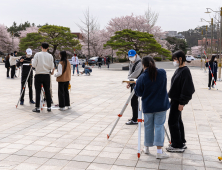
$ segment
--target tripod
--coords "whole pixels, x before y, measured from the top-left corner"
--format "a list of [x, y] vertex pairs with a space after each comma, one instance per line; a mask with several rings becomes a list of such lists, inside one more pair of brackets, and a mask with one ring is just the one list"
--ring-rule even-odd
[[20, 94], [20, 95], [19, 99], [16, 106], [17, 109], [20, 99], [21, 100], [22, 95], [25, 89], [27, 83], [32, 70], [32, 65], [31, 64], [27, 64], [31, 66], [30, 69], [30, 70], [28, 74], [27, 78], [24, 85]]

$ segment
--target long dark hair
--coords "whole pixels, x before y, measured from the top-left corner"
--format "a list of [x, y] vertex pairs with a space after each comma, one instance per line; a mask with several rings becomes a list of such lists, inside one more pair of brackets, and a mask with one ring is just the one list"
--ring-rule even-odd
[[[177, 50], [179, 51], [174, 52], [172, 56], [173, 61], [175, 59], [177, 59], [179, 63], [179, 65], [181, 65], [186, 61], [186, 57], [184, 52], [181, 50]], [[180, 63], [180, 59], [179, 61], [180, 56], [182, 59], [182, 63]]]
[[152, 57], [148, 56], [145, 56], [144, 58], [143, 56], [142, 63], [144, 66], [144, 67], [148, 68], [149, 74], [149, 76], [152, 82], [155, 81], [156, 81], [157, 73], [157, 69], [154, 61]]
[[66, 51], [61, 51], [60, 54], [61, 59], [59, 60], [62, 61], [64, 64], [63, 73], [64, 73], [67, 67], [67, 55]]
[[214, 54], [209, 62], [212, 63], [213, 63], [216, 57]]
[[6, 59], [4, 60], [8, 60], [10, 56], [10, 54], [7, 54]]

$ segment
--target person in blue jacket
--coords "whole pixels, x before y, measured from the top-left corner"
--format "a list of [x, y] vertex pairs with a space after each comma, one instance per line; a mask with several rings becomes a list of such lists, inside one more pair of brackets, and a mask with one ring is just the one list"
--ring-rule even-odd
[[[210, 61], [206, 63], [206, 67], [208, 67], [209, 71], [209, 79], [208, 86], [210, 91], [211, 89], [211, 85], [212, 83], [212, 88], [214, 88], [214, 81], [212, 81], [212, 75], [210, 71], [210, 69], [211, 67], [211, 70], [213, 74], [215, 82], [217, 81], [217, 70], [218, 66], [217, 65], [216, 56], [215, 55], [213, 56], [212, 57]], [[209, 67], [210, 65], [210, 68]]]
[[145, 131], [144, 140], [144, 150], [143, 148], [144, 153], [149, 154], [149, 147], [157, 146], [157, 153], [156, 158], [159, 159], [168, 158], [169, 156], [164, 152], [163, 152], [162, 148], [164, 144], [164, 136], [165, 134], [164, 125], [166, 118], [166, 113], [170, 106], [167, 91], [167, 78], [165, 69], [157, 69], [155, 63], [152, 57], [147, 56], [142, 59], [142, 63], [144, 71], [138, 79], [136, 83], [136, 87], [134, 89], [135, 93], [138, 97], [142, 97], [142, 107], [144, 115], [144, 127]]

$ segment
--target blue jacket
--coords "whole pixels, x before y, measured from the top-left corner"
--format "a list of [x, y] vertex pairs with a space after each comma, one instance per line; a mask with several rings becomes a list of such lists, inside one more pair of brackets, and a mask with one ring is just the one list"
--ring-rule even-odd
[[217, 64], [217, 62], [215, 61], [213, 62], [208, 62], [206, 63], [206, 67], [208, 67], [209, 71], [210, 74], [209, 63], [213, 74], [216, 73], [217, 73], [217, 67], [218, 69]]
[[168, 110], [170, 107], [170, 105], [167, 92], [167, 80], [166, 71], [163, 69], [157, 69], [157, 74], [156, 81], [154, 81], [152, 82], [149, 77], [149, 74], [148, 69], [146, 69], [137, 80], [135, 88], [134, 87], [135, 93], [136, 95], [142, 97], [142, 103], [143, 113], [152, 113], [164, 111]]

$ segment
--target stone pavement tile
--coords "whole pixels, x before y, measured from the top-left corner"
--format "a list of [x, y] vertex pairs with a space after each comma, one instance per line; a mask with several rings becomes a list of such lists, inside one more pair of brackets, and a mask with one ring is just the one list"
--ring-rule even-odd
[[7, 154], [13, 154], [19, 151], [19, 149], [7, 148], [2, 148], [1, 150], [0, 148], [0, 153]]
[[41, 165], [45, 163], [45, 162], [49, 160], [50, 159], [45, 158], [31, 157], [30, 157], [23, 162], [25, 163], [36, 164]]
[[113, 152], [109, 153], [111, 152], [106, 152], [102, 151], [98, 156], [100, 157], [113, 158], [115, 159], [118, 158], [118, 157], [120, 153], [115, 153]]
[[160, 161], [159, 169], [163, 169], [172, 170], [182, 170], [182, 165], [171, 164], [161, 163]]
[[22, 149], [17, 152], [13, 154], [17, 155], [30, 156], [28, 157], [32, 156], [37, 153], [37, 151], [29, 150]]
[[28, 145], [34, 142], [35, 141], [29, 140], [24, 140], [22, 139], [15, 142], [16, 143], [21, 144]]
[[116, 158], [112, 158], [102, 157], [97, 156], [99, 157], [95, 157], [97, 158], [93, 161], [94, 163], [107, 164], [113, 165], [116, 160]]
[[77, 155], [73, 154], [68, 153], [70, 154], [64, 153], [58, 153], [54, 156], [53, 157], [54, 159], [65, 160], [71, 161], [71, 160]]
[[53, 166], [62, 167], [66, 166], [69, 162], [70, 161], [65, 160], [51, 159], [48, 160], [48, 161], [43, 164], [44, 165]]
[[18, 155], [11, 155], [3, 160], [8, 161], [21, 162], [19, 163], [23, 162], [29, 158], [30, 157]]
[[0, 153], [0, 160], [3, 160], [12, 154], [4, 154]]
[[124, 149], [122, 148], [108, 147], [106, 147], [102, 150], [105, 152], [115, 152], [119, 153]]
[[11, 144], [5, 147], [7, 148], [18, 149], [22, 149], [28, 145], [21, 144], [17, 144], [13, 143], [14, 144]]
[[109, 170], [134, 170], [135, 168], [134, 167], [130, 167], [122, 166], [113, 165], [111, 169]]
[[4, 161], [4, 160], [0, 162], [1, 169], [5, 170], [4, 169], [6, 170], [11, 169], [19, 165], [21, 163], [17, 162], [9, 161]]
[[184, 159], [183, 162], [184, 165], [196, 166], [199, 167], [197, 166], [203, 167], [204, 166], [204, 162], [202, 161], [194, 160]]
[[208, 155], [204, 156], [204, 161], [214, 162], [214, 161], [218, 162], [218, 157], [214, 155]]
[[202, 154], [201, 150], [196, 150], [192, 149], [192, 150], [188, 148], [189, 149], [186, 149], [184, 153], [189, 154], [195, 154], [202, 155]]
[[183, 159], [187, 159], [192, 160], [202, 161], [203, 160], [203, 156], [201, 155], [191, 154], [183, 153]]
[[208, 168], [216, 168], [220, 169], [221, 168], [222, 170], [222, 162], [221, 161], [219, 162], [213, 162], [205, 161], [205, 166]]
[[148, 162], [141, 161], [139, 160], [136, 166], [138, 168], [147, 168], [154, 169], [158, 169], [159, 165], [159, 163], [157, 164], [158, 163]]
[[80, 155], [93, 156], [97, 156], [101, 153], [98, 151], [93, 151], [83, 150], [78, 154]]
[[217, 155], [221, 155], [221, 154], [220, 150], [216, 151], [206, 151], [204, 150], [202, 151], [204, 156], [210, 155], [214, 156]]
[[12, 143], [0, 143], [0, 148], [3, 148], [11, 144]]
[[131, 167], [135, 167], [138, 161], [131, 160], [121, 159], [117, 159], [114, 164], [116, 165], [123, 166]]
[[85, 147], [84, 150], [91, 150], [94, 151], [92, 150], [98, 151], [102, 151], [104, 147], [103, 146], [99, 146], [89, 145]]
[[64, 149], [62, 150], [58, 153], [64, 154], [75, 155], [79, 154], [82, 150], [76, 149]]
[[12, 169], [17, 170], [35, 170], [39, 167], [41, 166], [37, 164], [36, 164], [22, 163], [20, 164], [14, 168]]
[[182, 163], [182, 158], [172, 158], [170, 157], [166, 159], [161, 159], [160, 163], [161, 161], [161, 163], [172, 164], [181, 165]]
[[73, 158], [74, 161], [83, 162], [89, 162], [89, 163], [93, 162], [93, 160], [97, 157], [93, 156], [88, 156], [82, 155], [78, 155]]
[[32, 156], [43, 158], [51, 158], [57, 153], [53, 152], [45, 152], [41, 151], [39, 152], [38, 152], [34, 155]]
[[121, 159], [134, 160], [138, 160], [138, 158], [136, 154], [123, 154], [121, 153], [118, 158]]
[[73, 143], [69, 144], [70, 145], [66, 146], [66, 148], [71, 149], [83, 149], [88, 145], [80, 144], [76, 145], [78, 144], [71, 144]]
[[198, 167], [192, 166], [182, 165], [182, 170], [205, 170], [205, 167]]
[[83, 170], [87, 169], [87, 168], [90, 164], [91, 163], [83, 162], [71, 161], [61, 170]]
[[46, 141], [42, 140], [38, 140], [34, 142], [33, 145], [38, 145], [47, 146], [51, 144], [51, 142]]
[[29, 150], [38, 151], [42, 150], [45, 146], [40, 145], [36, 145], [32, 144], [30, 145], [26, 146], [28, 147], [22, 148], [25, 150]]
[[112, 165], [102, 164], [95, 163], [91, 163], [87, 169], [88, 170], [107, 170], [111, 169]]
[[40, 170], [61, 170], [62, 168], [63, 167], [54, 166], [46, 165], [43, 165], [37, 169]]
[[51, 152], [55, 153], [59, 152], [64, 148], [53, 147], [47, 146], [49, 147], [46, 147], [40, 151], [44, 152]]

